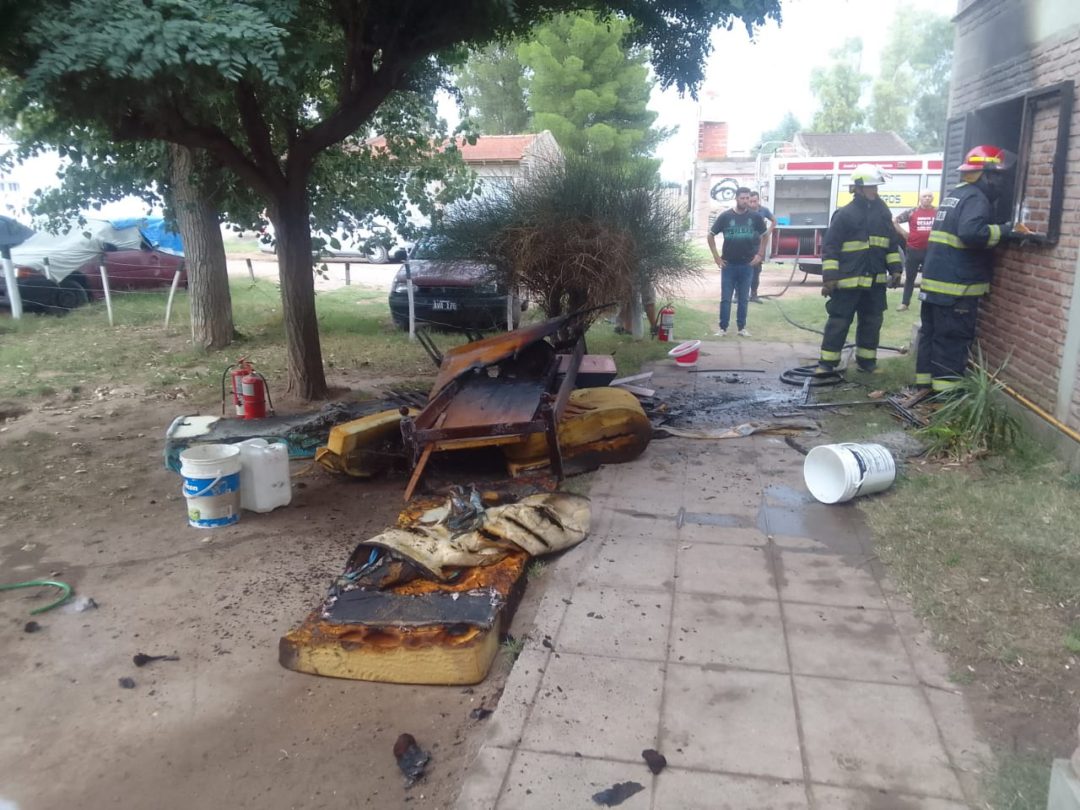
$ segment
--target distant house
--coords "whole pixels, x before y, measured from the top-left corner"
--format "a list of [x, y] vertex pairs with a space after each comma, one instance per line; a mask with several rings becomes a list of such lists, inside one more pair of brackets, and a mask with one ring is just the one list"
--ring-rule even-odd
[[895, 133], [889, 132], [834, 133], [818, 133], [800, 132], [792, 136], [796, 154], [809, 157], [847, 156], [898, 156], [915, 154], [915, 150]]
[[[1080, 73], [1080, 3], [1052, 0], [959, 0], [955, 19], [955, 44], [945, 152], [946, 188], [958, 181], [955, 169], [968, 149], [979, 144], [994, 144], [1017, 153], [1017, 166], [995, 212], [1001, 221], [1024, 220], [1038, 235], [1021, 243], [1011, 242], [1000, 249], [990, 293], [980, 311], [978, 340], [993, 367], [1008, 361], [1003, 377], [1013, 388], [1072, 430], [1080, 430], [1080, 105], [1075, 103], [1075, 82]], [[1073, 460], [1080, 461], [1080, 445], [1071, 445]]]
[[757, 188], [758, 160], [748, 155], [728, 155], [728, 126], [726, 122], [701, 121], [699, 125], [698, 144], [690, 190], [691, 234], [698, 236], [704, 235], [718, 214], [734, 205], [736, 189], [741, 186]]
[[464, 144], [460, 149], [464, 161], [481, 179], [481, 184], [515, 183], [528, 180], [540, 167], [553, 162], [561, 162], [563, 153], [549, 130], [538, 133], [513, 135], [481, 135], [475, 144]]

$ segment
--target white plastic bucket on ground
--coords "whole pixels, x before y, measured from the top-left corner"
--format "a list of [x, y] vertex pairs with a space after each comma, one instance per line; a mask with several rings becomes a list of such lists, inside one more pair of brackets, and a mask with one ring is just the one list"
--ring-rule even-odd
[[687, 368], [696, 366], [699, 358], [699, 352], [701, 345], [701, 340], [693, 340], [684, 342], [673, 348], [667, 354], [674, 359], [677, 366]]
[[895, 462], [890, 451], [882, 445], [876, 444], [843, 443], [817, 446], [810, 450], [804, 462], [804, 479], [807, 487], [814, 498], [823, 503], [830, 504], [845, 502], [858, 495], [866, 495], [882, 491], [891, 486], [895, 478]]
[[270, 443], [266, 439], [258, 438], [244, 441], [239, 444], [241, 460], [241, 508], [256, 512], [269, 512], [278, 507], [286, 505], [291, 501], [291, 482], [289, 474], [288, 447], [282, 443]]
[[183, 450], [180, 454], [180, 473], [183, 479], [183, 494], [186, 499], [189, 525], [198, 528], [214, 528], [235, 524], [240, 518], [240, 477], [241, 467], [240, 448], [234, 445], [216, 444], [204, 444]]

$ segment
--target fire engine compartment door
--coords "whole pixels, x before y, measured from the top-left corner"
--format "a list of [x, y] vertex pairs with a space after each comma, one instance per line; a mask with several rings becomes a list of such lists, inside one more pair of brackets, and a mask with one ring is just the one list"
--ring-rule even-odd
[[831, 207], [830, 203], [833, 190], [832, 175], [778, 176], [775, 182], [774, 212], [780, 225], [828, 227]]

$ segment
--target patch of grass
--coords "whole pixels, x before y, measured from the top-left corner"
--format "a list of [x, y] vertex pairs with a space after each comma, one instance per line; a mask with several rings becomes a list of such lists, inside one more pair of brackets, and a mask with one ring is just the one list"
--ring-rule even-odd
[[529, 581], [532, 581], [538, 579], [543, 576], [547, 568], [547, 564], [545, 562], [538, 560], [534, 560], [527, 565], [526, 574]]
[[1080, 622], [1074, 622], [1065, 637], [1063, 643], [1064, 648], [1071, 653], [1080, 655]]
[[1037, 710], [1047, 712], [1047, 719], [1073, 712], [1063, 686], [1070, 655], [1069, 638], [1079, 645], [1077, 618], [1080, 612], [1080, 538], [1074, 528], [1080, 524], [1080, 501], [1053, 463], [1022, 470], [990, 461], [969, 466], [912, 474], [901, 480], [887, 497], [866, 499], [861, 505], [875, 536], [877, 552], [904, 589], [912, 594], [917, 612], [929, 620], [945, 648], [960, 664], [972, 666], [980, 682], [1010, 684], [1009, 693], [1018, 696], [1038, 693]]
[[523, 637], [518, 638], [508, 634], [504, 640], [500, 643], [500, 652], [509, 663], [513, 664], [523, 651], [526, 639]]
[[[274, 395], [284, 385], [286, 356], [279, 289], [269, 281], [234, 280], [231, 290], [237, 340], [223, 351], [204, 351], [191, 347], [187, 294], [178, 295], [169, 331], [163, 328], [166, 292], [119, 295], [114, 303], [115, 327], [108, 328], [104, 303], [92, 303], [64, 317], [29, 315], [19, 321], [0, 321], [0, 389], [15, 397], [43, 397], [70, 390], [91, 391], [97, 387], [131, 385], [149, 390], [179, 386], [195, 393], [214, 395], [219, 389], [222, 371], [240, 356], [248, 356], [267, 377]], [[372, 377], [386, 376], [430, 379], [436, 370], [422, 348], [391, 322], [385, 291], [348, 287], [317, 294], [316, 303], [324, 361], [329, 373], [336, 369], [361, 372]], [[614, 354], [621, 374], [638, 372], [643, 363], [663, 357], [671, 346], [652, 340], [637, 341], [615, 334], [610, 324], [600, 323], [588, 335], [590, 352]], [[441, 332], [434, 335], [437, 345], [444, 350], [465, 341], [459, 333]]]
[[990, 806], [997, 810], [1045, 810], [1047, 801], [1050, 773], [1049, 758], [1044, 759], [1027, 756], [1008, 755], [999, 758], [999, 766], [988, 778], [986, 788]]

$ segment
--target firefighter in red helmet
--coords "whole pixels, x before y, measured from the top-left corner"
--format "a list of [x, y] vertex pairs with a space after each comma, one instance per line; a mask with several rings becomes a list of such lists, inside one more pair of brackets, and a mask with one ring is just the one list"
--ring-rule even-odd
[[954, 387], [965, 373], [970, 349], [975, 336], [979, 299], [988, 291], [992, 270], [993, 249], [1011, 234], [1029, 233], [1025, 225], [993, 222], [993, 205], [1000, 194], [1005, 173], [1013, 167], [1013, 155], [991, 144], [972, 148], [958, 168], [962, 180], [939, 205], [925, 258], [921, 288], [921, 325], [916, 368], [916, 389], [944, 392]]

